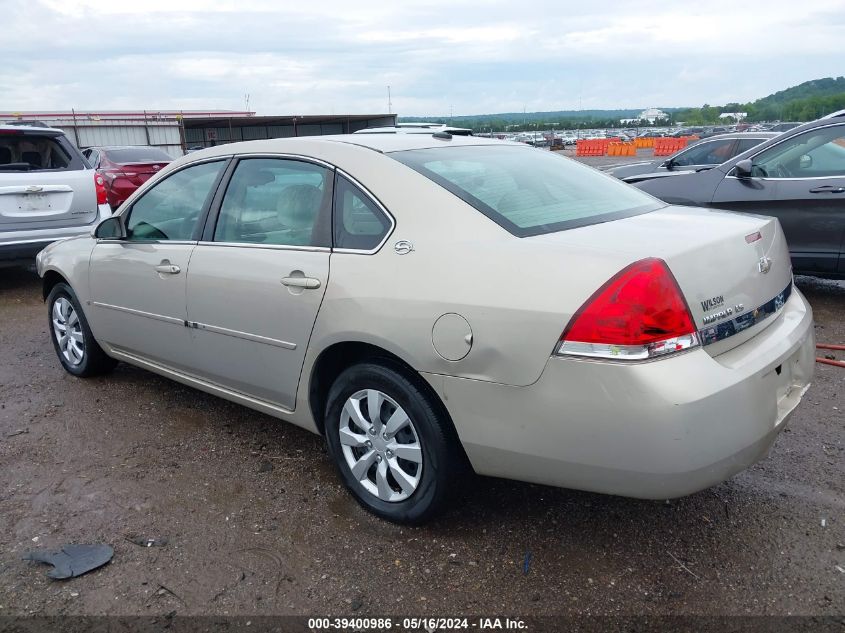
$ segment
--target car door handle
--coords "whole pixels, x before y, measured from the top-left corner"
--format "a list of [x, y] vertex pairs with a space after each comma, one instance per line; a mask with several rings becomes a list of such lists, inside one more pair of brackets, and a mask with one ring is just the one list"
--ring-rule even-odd
[[831, 194], [845, 193], [845, 187], [829, 186], [823, 186], [819, 187], [810, 189], [810, 193], [833, 193]]
[[169, 264], [162, 264], [155, 266], [156, 272], [163, 274], [170, 274], [172, 275], [179, 274], [181, 271], [180, 267], [175, 265]]
[[305, 277], [286, 277], [281, 280], [282, 284], [286, 286], [307, 289], [319, 289], [321, 285], [320, 279]]

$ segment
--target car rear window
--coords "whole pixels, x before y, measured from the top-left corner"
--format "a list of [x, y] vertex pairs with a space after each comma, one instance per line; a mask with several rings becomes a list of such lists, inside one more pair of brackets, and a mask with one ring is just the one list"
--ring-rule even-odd
[[153, 147], [134, 147], [132, 148], [110, 149], [102, 150], [109, 160], [116, 163], [156, 162], [169, 162], [173, 160], [167, 153], [160, 149]]
[[84, 168], [80, 158], [71, 153], [71, 149], [62, 144], [63, 137], [52, 135], [42, 135], [12, 131], [1, 131], [0, 136], [0, 171], [56, 171]]
[[394, 152], [389, 155], [445, 188], [518, 237], [526, 237], [594, 224], [649, 212], [666, 205], [639, 190], [577, 162], [547, 151], [527, 147], [483, 145], [450, 147]]

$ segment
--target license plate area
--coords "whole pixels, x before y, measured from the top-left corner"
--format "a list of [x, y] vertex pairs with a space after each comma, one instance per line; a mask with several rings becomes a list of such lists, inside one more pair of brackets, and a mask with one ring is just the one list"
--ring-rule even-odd
[[799, 402], [805, 390], [806, 386], [800, 366], [801, 350], [799, 349], [792, 354], [769, 372], [763, 376], [764, 382], [768, 387], [768, 391], [774, 397], [778, 412], [777, 418], [774, 425], [776, 427], [782, 423]]
[[36, 212], [43, 211], [48, 212], [53, 210], [49, 194], [43, 193], [29, 193], [27, 194], [21, 194], [17, 196], [18, 210], [25, 212]]

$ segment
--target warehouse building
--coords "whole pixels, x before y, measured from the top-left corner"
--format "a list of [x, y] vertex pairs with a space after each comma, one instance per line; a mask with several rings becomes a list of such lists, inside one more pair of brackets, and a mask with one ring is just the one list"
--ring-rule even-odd
[[71, 142], [81, 149], [93, 146], [135, 145], [159, 147], [174, 157], [182, 156], [187, 149], [203, 147], [245, 140], [351, 133], [364, 128], [396, 125], [396, 114], [342, 115], [256, 116], [254, 112], [230, 111], [70, 111], [61, 112], [0, 112], [0, 122], [30, 122], [63, 129]]

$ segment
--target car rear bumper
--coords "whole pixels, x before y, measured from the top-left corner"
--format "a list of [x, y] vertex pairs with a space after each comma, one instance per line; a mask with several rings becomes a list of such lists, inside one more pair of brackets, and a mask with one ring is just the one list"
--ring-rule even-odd
[[42, 229], [34, 229], [23, 231], [16, 231], [0, 232], [0, 263], [9, 263], [24, 262], [34, 259], [37, 253], [49, 244], [59, 240], [82, 235], [89, 235], [99, 222], [111, 215], [112, 211], [108, 204], [98, 205], [98, 214], [96, 219], [93, 223], [77, 226]]
[[539, 381], [524, 388], [432, 374], [422, 374], [440, 396], [451, 415], [468, 456], [477, 473], [631, 497], [663, 499], [686, 495], [717, 484], [763, 458], [810, 385], [815, 357], [812, 311], [796, 289], [771, 325], [749, 341], [715, 358], [701, 348], [656, 361], [626, 364], [551, 357]]

